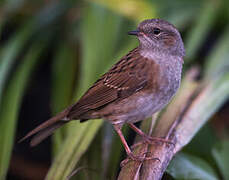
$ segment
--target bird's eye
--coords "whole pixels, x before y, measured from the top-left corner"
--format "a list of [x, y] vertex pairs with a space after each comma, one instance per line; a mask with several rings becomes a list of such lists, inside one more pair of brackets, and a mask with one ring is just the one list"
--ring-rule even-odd
[[158, 28], [153, 28], [153, 34], [158, 35], [160, 34], [161, 30]]

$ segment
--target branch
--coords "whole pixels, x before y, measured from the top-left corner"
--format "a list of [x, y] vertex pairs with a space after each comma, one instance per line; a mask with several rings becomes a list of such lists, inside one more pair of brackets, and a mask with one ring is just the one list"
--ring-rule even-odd
[[210, 82], [204, 81], [199, 83], [194, 80], [197, 74], [197, 69], [191, 69], [187, 74], [183, 81], [180, 89], [177, 95], [164, 112], [162, 112], [152, 132], [152, 137], [162, 137], [173, 143], [167, 143], [157, 142], [150, 144], [141, 144], [133, 149], [134, 154], [138, 156], [147, 151], [150, 157], [160, 159], [147, 160], [143, 162], [138, 162], [130, 161], [122, 168], [118, 178], [119, 180], [140, 179], [159, 180], [162, 176], [173, 156], [186, 145], [203, 125], [227, 98], [229, 95], [229, 72], [220, 78], [213, 80]]

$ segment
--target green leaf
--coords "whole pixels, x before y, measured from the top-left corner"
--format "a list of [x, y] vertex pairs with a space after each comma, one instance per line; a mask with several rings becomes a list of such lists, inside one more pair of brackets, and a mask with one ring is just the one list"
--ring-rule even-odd
[[82, 71], [81, 75], [83, 79], [80, 82], [80, 87], [82, 91], [80, 93], [84, 92], [98, 77], [105, 69], [109, 63], [113, 60], [113, 56], [117, 41], [118, 37], [119, 29], [121, 26], [122, 18], [111, 12], [105, 9], [104, 9], [97, 5], [92, 4], [85, 10], [85, 14], [84, 18], [82, 22], [81, 36], [83, 37], [83, 50]]
[[229, 26], [227, 26], [227, 27], [217, 43], [215, 44], [215, 48], [211, 51], [206, 62], [206, 66], [205, 71], [206, 78], [216, 78], [220, 76], [226, 72], [228, 72], [229, 66], [229, 60], [228, 62], [229, 56]]
[[[77, 66], [77, 59], [75, 51], [75, 49], [70, 46], [67, 42], [62, 42], [62, 40], [58, 48], [56, 56], [52, 65], [52, 87], [51, 100], [52, 110], [53, 114], [57, 114], [56, 113], [61, 111], [68, 106], [69, 106], [72, 101], [72, 98], [74, 89], [74, 85], [76, 76]], [[68, 129], [64, 126], [56, 131], [53, 137], [53, 150], [54, 154], [56, 154], [61, 145], [66, 134], [65, 129]]]
[[193, 156], [184, 153], [180, 153], [176, 155], [168, 167], [167, 172], [174, 178], [180, 180], [178, 179], [187, 180], [212, 180], [217, 180], [218, 178], [215, 171], [214, 170], [208, 163], [201, 159], [197, 157]]
[[4, 47], [0, 49], [0, 101], [1, 103], [2, 95], [6, 82], [7, 78], [14, 62], [15, 61], [18, 54], [21, 51], [31, 34], [31, 28], [32, 28], [30, 24], [26, 24], [28, 25], [23, 26], [23, 28], [18, 31], [7, 43]]
[[198, 1], [198, 3], [195, 2], [195, 0], [194, 1], [184, 0], [179, 1], [181, 0], [172, 1], [168, 0], [165, 0], [161, 1], [152, 1], [152, 2], [157, 4], [159, 10], [158, 10], [160, 17], [172, 23], [177, 27], [180, 28], [185, 28], [189, 22], [194, 20], [194, 19], [198, 17], [199, 18], [200, 11], [202, 11], [203, 1]]
[[68, 176], [72, 171], [79, 160], [80, 158], [87, 149], [90, 143], [94, 137], [99, 127], [101, 126], [102, 122], [97, 120], [98, 121], [94, 121], [82, 123], [78, 122], [80, 121], [74, 122], [70, 122], [71, 127], [74, 123], [78, 128], [73, 131], [69, 132], [69, 138], [67, 138], [55, 159], [46, 177], [46, 179], [56, 179], [54, 180], [62, 179], [66, 179]]
[[[81, 35], [83, 47], [82, 52], [83, 52], [82, 67], [80, 79], [80, 88], [77, 92], [76, 96], [77, 100], [95, 80], [98, 79], [101, 74], [105, 69], [109, 63], [112, 59], [112, 55], [116, 46], [117, 41], [118, 33], [121, 23], [121, 17], [118, 16], [107, 10], [93, 4], [92, 4], [85, 9], [85, 10], [82, 22], [82, 33]], [[72, 171], [82, 155], [87, 149], [90, 143], [95, 136], [103, 121], [99, 120], [94, 120], [83, 123], [73, 122], [69, 123], [68, 128], [68, 136], [62, 147], [60, 151], [57, 155], [47, 175], [46, 179], [65, 179]], [[72, 101], [76, 102], [76, 98]]]
[[31, 47], [26, 56], [24, 60], [13, 74], [12, 78], [4, 92], [4, 96], [2, 100], [0, 112], [0, 142], [1, 146], [0, 151], [0, 179], [5, 179], [7, 171], [9, 164], [11, 154], [13, 145], [17, 120], [18, 114], [20, 107], [25, 88], [26, 88], [31, 73], [32, 73], [39, 56], [44, 45], [42, 44], [36, 44]]
[[228, 180], [229, 178], [229, 170], [228, 172], [229, 164], [229, 158], [228, 154], [229, 150], [229, 141], [225, 141], [227, 140], [223, 141], [222, 141], [216, 144], [214, 148], [212, 150], [212, 154], [220, 171], [221, 175], [222, 175], [223, 179]]
[[195, 136], [189, 144], [189, 145], [184, 148], [183, 150], [187, 153], [194, 154], [206, 160], [208, 160], [208, 162], [212, 162], [214, 161], [212, 157], [211, 151], [208, 151], [213, 148], [214, 145], [218, 140], [214, 132], [214, 129], [209, 124], [205, 124], [201, 129]]
[[196, 23], [193, 27], [191, 31], [189, 31], [189, 33], [187, 37], [186, 44], [187, 54], [186, 58], [187, 58], [190, 60], [195, 58], [197, 52], [203, 43], [206, 38], [211, 27], [216, 17], [217, 12], [219, 8], [219, 2], [217, 1], [210, 1], [207, 3], [205, 3], [203, 7], [199, 12], [200, 13], [196, 21]]

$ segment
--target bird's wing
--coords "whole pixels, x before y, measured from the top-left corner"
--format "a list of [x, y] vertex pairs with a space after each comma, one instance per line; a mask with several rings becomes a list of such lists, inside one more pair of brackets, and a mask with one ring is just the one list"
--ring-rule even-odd
[[[102, 107], [116, 100], [125, 98], [130, 96], [134, 93], [148, 86], [151, 86], [152, 84], [153, 69], [157, 69], [151, 66], [157, 66], [153, 62], [144, 57], [140, 55], [139, 51], [137, 48], [131, 51], [118, 62], [91, 87], [72, 108], [67, 116], [71, 119], [75, 119], [78, 118], [85, 113], [91, 110], [94, 110]], [[151, 82], [147, 81], [150, 79]]]

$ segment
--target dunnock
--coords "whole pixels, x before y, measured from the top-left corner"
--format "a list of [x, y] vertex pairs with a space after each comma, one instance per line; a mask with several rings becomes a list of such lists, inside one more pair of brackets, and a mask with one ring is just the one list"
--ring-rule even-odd
[[139, 160], [132, 153], [121, 131], [123, 124], [128, 123], [130, 127], [143, 137], [148, 137], [141, 130], [136, 127], [133, 123], [143, 120], [151, 116], [156, 112], [162, 109], [169, 102], [176, 92], [180, 85], [183, 59], [185, 52], [183, 43], [179, 32], [172, 24], [160, 19], [149, 19], [140, 23], [136, 31], [130, 31], [128, 35], [134, 35], [138, 37], [139, 41], [139, 46], [131, 51], [118, 62], [106, 73], [99, 79], [94, 84], [77, 102], [55, 116], [45, 122], [27, 134], [21, 141], [35, 134], [31, 141], [31, 146], [35, 146], [48, 136], [52, 134], [54, 130], [60, 127], [71, 120], [79, 120], [82, 122], [91, 119], [95, 119], [102, 118], [112, 123], [122, 142], [129, 157], [134, 160]]

